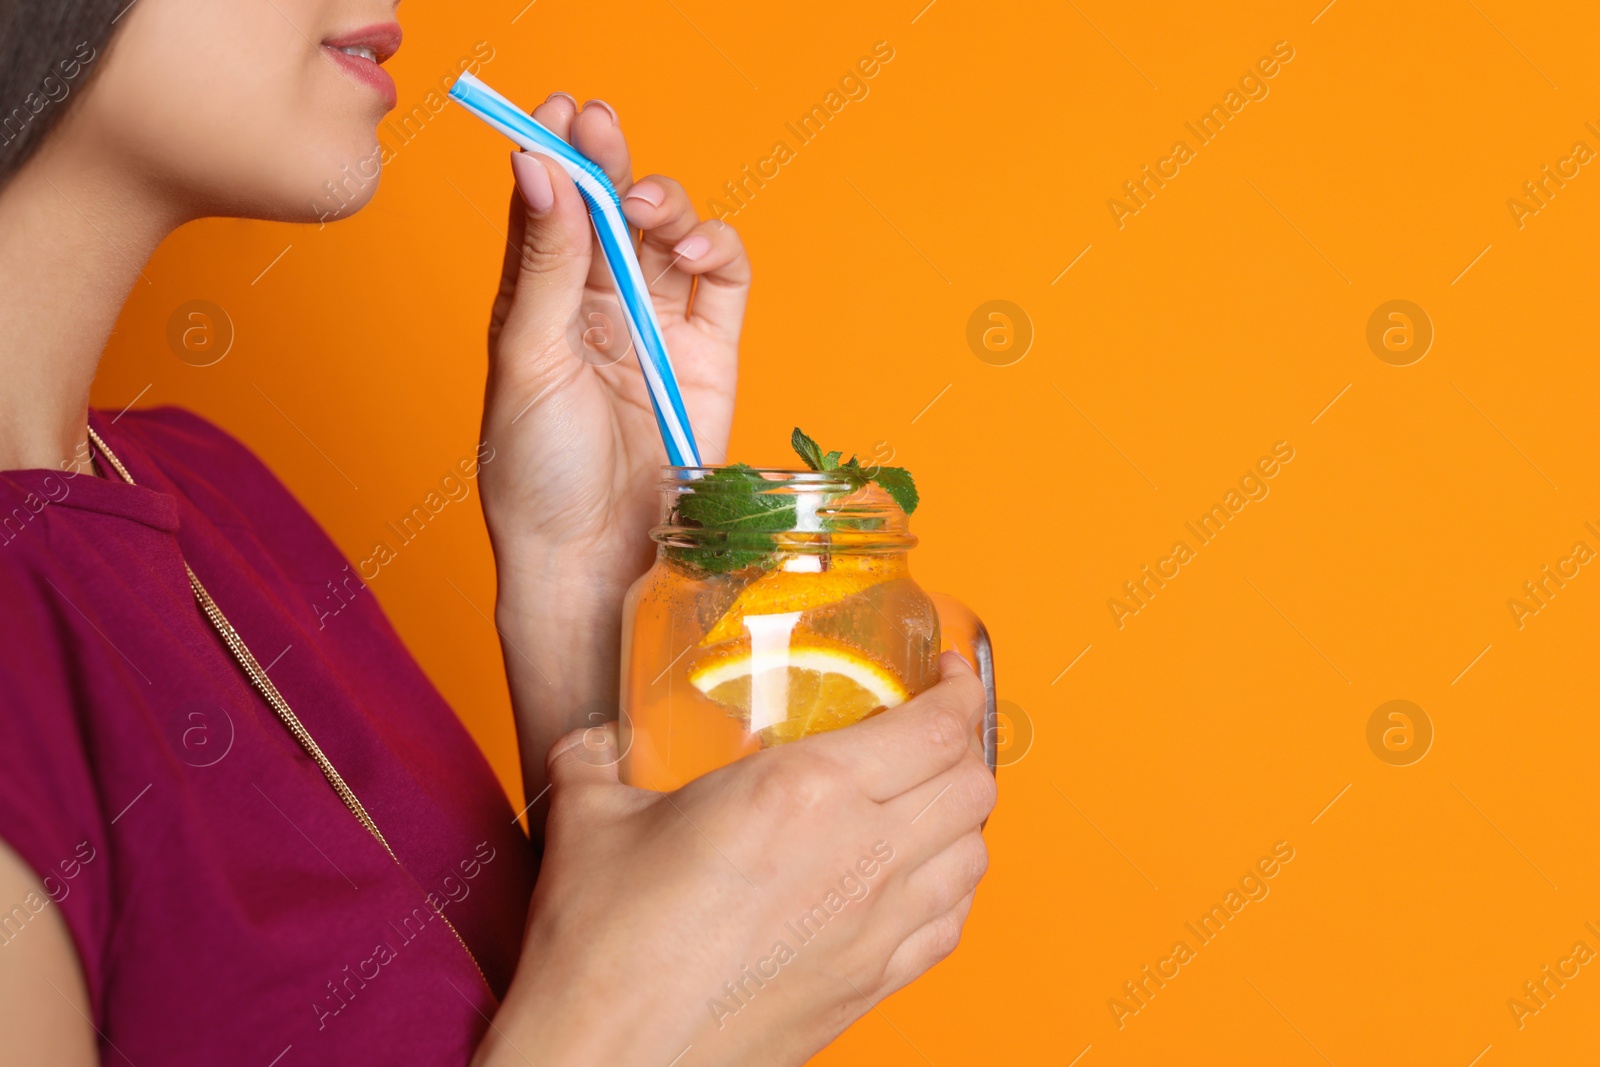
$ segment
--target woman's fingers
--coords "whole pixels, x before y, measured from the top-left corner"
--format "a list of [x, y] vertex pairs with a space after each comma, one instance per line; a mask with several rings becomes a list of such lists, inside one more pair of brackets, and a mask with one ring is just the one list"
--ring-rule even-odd
[[[685, 190], [675, 181], [658, 175], [633, 183], [631, 154], [614, 109], [602, 100], [590, 100], [580, 108], [569, 94], [554, 93], [533, 112], [533, 117], [600, 166], [616, 187], [628, 222], [641, 229], [640, 264], [659, 314], [689, 317], [704, 329], [730, 344], [738, 342], [751, 278], [750, 263], [736, 231], [719, 220], [700, 221]], [[598, 292], [615, 291], [609, 269], [600, 257], [592, 257], [586, 284]]]
[[593, 254], [587, 211], [574, 185], [555, 161], [533, 153], [512, 153], [512, 168], [516, 183], [510, 214], [507, 255], [490, 327], [498, 342], [493, 349], [502, 360], [533, 352], [536, 357], [531, 364], [491, 367], [491, 372], [518, 381], [517, 392], [531, 395], [554, 374], [571, 372], [572, 361], [563, 343], [549, 343], [565, 336], [566, 326], [578, 309]]
[[[580, 109], [574, 97], [564, 92], [555, 92], [531, 113], [534, 118], [552, 132], [574, 146], [581, 153], [601, 166], [622, 196], [631, 184], [631, 161], [626, 141], [618, 125], [614, 110], [602, 101], [590, 100]], [[587, 283], [601, 292], [614, 290], [609, 270], [601, 257], [593, 257]]]
[[546, 757], [547, 776], [552, 786], [574, 786], [588, 784], [614, 784], [618, 782], [620, 756], [618, 746], [617, 723], [611, 722], [601, 725], [577, 729], [566, 734], [553, 745]]
[[[730, 344], [736, 344], [751, 282], [751, 266], [737, 231], [719, 220], [700, 221], [685, 189], [673, 179], [653, 174], [634, 184], [622, 203], [629, 222], [642, 230], [640, 261], [659, 313], [690, 316], [689, 299], [693, 292], [692, 318], [699, 324]], [[693, 287], [696, 276], [700, 279], [698, 288]]]
[[737, 231], [719, 220], [700, 221], [683, 186], [671, 179], [654, 174], [634, 184], [623, 201], [627, 220], [642, 229], [640, 261], [659, 313], [686, 316], [731, 345], [737, 343], [751, 282], [751, 265]]
[[[736, 231], [718, 222], [700, 222], [686, 191], [673, 179], [654, 174], [635, 183], [622, 202], [629, 223], [641, 229], [640, 263], [659, 314], [687, 317], [691, 292], [695, 293], [695, 312], [698, 317], [711, 278], [719, 288], [733, 286], [738, 292], [737, 306], [730, 317], [725, 309], [720, 312], [718, 321], [732, 326], [731, 340], [736, 338], [750, 279], [749, 261]], [[693, 287], [696, 275], [703, 279], [698, 293]]]
[[982, 834], [974, 829], [906, 874], [883, 903], [893, 908], [891, 923], [897, 926], [902, 942], [890, 956], [880, 997], [907, 983], [954, 950], [977, 887], [988, 868], [988, 850]]
[[628, 146], [615, 111], [602, 100], [589, 100], [573, 120], [569, 141], [583, 155], [600, 166], [615, 186], [620, 196], [625, 194], [632, 181], [632, 165]]
[[[619, 197], [625, 196], [632, 184], [632, 163], [626, 139], [621, 130], [614, 110], [603, 101], [589, 100], [572, 120], [569, 140], [578, 151], [602, 168], [615, 187]], [[596, 256], [592, 264], [588, 281], [591, 288], [603, 292], [614, 291], [615, 287], [609, 268], [603, 257]]]
[[794, 743], [847, 769], [859, 788], [874, 800], [887, 801], [931, 779], [953, 766], [971, 751], [986, 699], [983, 685], [958, 653], [947, 652], [940, 658], [941, 682], [907, 703], [847, 728], [809, 737]]
[[693, 299], [690, 320], [732, 346], [737, 344], [751, 284], [751, 265], [737, 231], [720, 220], [708, 220], [698, 224], [688, 237], [673, 247], [679, 258], [675, 268], [699, 278]]
[[883, 806], [891, 828], [898, 828], [899, 840], [904, 841], [904, 848], [913, 863], [940, 852], [953, 841], [980, 830], [996, 802], [997, 788], [994, 776], [980, 758], [969, 754], [947, 771], [889, 801]]
[[955, 950], [977, 886], [988, 868], [988, 851], [981, 833], [972, 831], [900, 877], [877, 903], [871, 929], [861, 943], [884, 964], [870, 991], [874, 999], [881, 999], [912, 980]]
[[692, 276], [675, 269], [680, 258], [672, 247], [687, 237], [698, 221], [686, 192], [677, 181], [658, 175], [651, 175], [633, 184], [621, 200], [624, 214], [630, 224], [641, 230], [639, 254], [640, 266], [658, 313], [663, 319], [686, 317], [693, 286]]
[[898, 946], [889, 959], [881, 984], [873, 993], [879, 1001], [905, 986], [952, 953], [959, 944], [964, 925], [975, 899], [975, 892], [969, 892], [952, 908], [919, 927]]
[[570, 95], [563, 92], [554, 92], [544, 102], [533, 110], [532, 117], [541, 124], [561, 138], [571, 143], [571, 129], [578, 110], [577, 101]]
[[[491, 336], [497, 336], [511, 310], [516, 294], [518, 282], [527, 260], [528, 217], [530, 209], [536, 214], [547, 213], [551, 200], [554, 180], [570, 183], [556, 163], [528, 153], [512, 153], [512, 166], [517, 188], [512, 195], [508, 221], [507, 246], [499, 289], [491, 317]], [[563, 139], [569, 139], [572, 122], [577, 113], [577, 104], [569, 94], [558, 92], [552, 94], [531, 113], [533, 118]], [[540, 170], [528, 164], [538, 158]]]

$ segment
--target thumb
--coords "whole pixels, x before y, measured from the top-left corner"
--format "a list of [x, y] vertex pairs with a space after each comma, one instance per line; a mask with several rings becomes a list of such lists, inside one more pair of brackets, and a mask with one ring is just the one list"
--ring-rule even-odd
[[551, 748], [546, 761], [547, 778], [553, 787], [619, 783], [620, 748], [618, 744], [618, 724], [613, 721], [600, 726], [582, 728], [566, 734]]
[[535, 153], [513, 152], [510, 159], [518, 191], [512, 202], [507, 249], [493, 323], [495, 333], [505, 330], [542, 348], [556, 349], [547, 342], [564, 334], [567, 323], [579, 306], [590, 267], [593, 242], [587, 210], [575, 186], [556, 162]]

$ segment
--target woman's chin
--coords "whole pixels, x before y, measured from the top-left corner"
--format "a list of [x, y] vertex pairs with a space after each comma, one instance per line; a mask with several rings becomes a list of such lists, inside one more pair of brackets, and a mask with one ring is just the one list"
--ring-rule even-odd
[[295, 173], [281, 173], [264, 196], [241, 198], [244, 202], [235, 202], [224, 213], [281, 222], [325, 224], [348, 217], [367, 205], [376, 193], [382, 174], [381, 159], [383, 148], [374, 141], [372, 147], [293, 168]]
[[358, 212], [370, 202], [377, 189], [378, 179], [374, 178], [361, 187], [331, 191], [325, 187], [302, 186], [291, 190], [277, 190], [254, 195], [217, 195], [184, 197], [188, 204], [177, 207], [178, 220], [196, 221], [207, 218], [233, 218], [267, 222], [316, 225], [320, 227], [350, 217]]
[[358, 186], [353, 184], [337, 184], [331, 189], [324, 187], [305, 203], [293, 206], [294, 217], [282, 220], [304, 223], [314, 223], [322, 225], [347, 218], [363, 209], [375, 196], [381, 176], [376, 175]]

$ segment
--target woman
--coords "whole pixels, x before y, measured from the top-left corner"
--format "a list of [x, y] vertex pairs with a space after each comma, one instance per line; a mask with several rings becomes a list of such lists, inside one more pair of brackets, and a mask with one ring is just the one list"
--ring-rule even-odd
[[[935, 690], [860, 726], [758, 754], [665, 796], [618, 784], [613, 729], [583, 731], [582, 710], [616, 698], [620, 596], [648, 564], [659, 443], [636, 367], [594, 368], [567, 350], [564, 328], [582, 301], [606, 287], [580, 197], [553, 162], [515, 155], [510, 254], [492, 311], [481, 487], [500, 578], [498, 607], [536, 845], [530, 846], [482, 758], [367, 596], [320, 629], [315, 604], [348, 561], [242, 445], [195, 416], [167, 409], [105, 419], [85, 401], [104, 344], [142, 264], [173, 228], [207, 215], [313, 222], [324, 181], [374, 156], [377, 124], [396, 98], [381, 64], [400, 44], [392, 1], [3, 0], [0, 12], [0, 318], [0, 910], [0, 1062], [65, 1065], [260, 1063], [796, 1064], [953, 948], [987, 859], [978, 828], [994, 801], [993, 783], [965, 742], [980, 686], [954, 655]], [[633, 182], [627, 145], [609, 106], [554, 94], [534, 114], [604, 166], [620, 188], [704, 447], [719, 456], [727, 443], [749, 266], [733, 230], [697, 219], [681, 186], [661, 176]], [[786, 931], [827, 901], [825, 929], [802, 940]], [[788, 951], [778, 976], [751, 971], [782, 942]]]

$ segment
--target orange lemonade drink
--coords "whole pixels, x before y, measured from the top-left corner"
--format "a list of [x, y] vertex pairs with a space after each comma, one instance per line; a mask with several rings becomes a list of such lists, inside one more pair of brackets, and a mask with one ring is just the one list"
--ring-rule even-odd
[[816, 454], [819, 469], [801, 472], [744, 468], [670, 469], [664, 484], [663, 522], [651, 532], [658, 545], [657, 563], [630, 591], [625, 605], [622, 710], [623, 780], [637, 786], [667, 791], [753, 751], [850, 724], [904, 702], [938, 680], [939, 618], [932, 599], [911, 578], [907, 554], [915, 544], [906, 513], [917, 501], [908, 477], [838, 463], [838, 453]]

